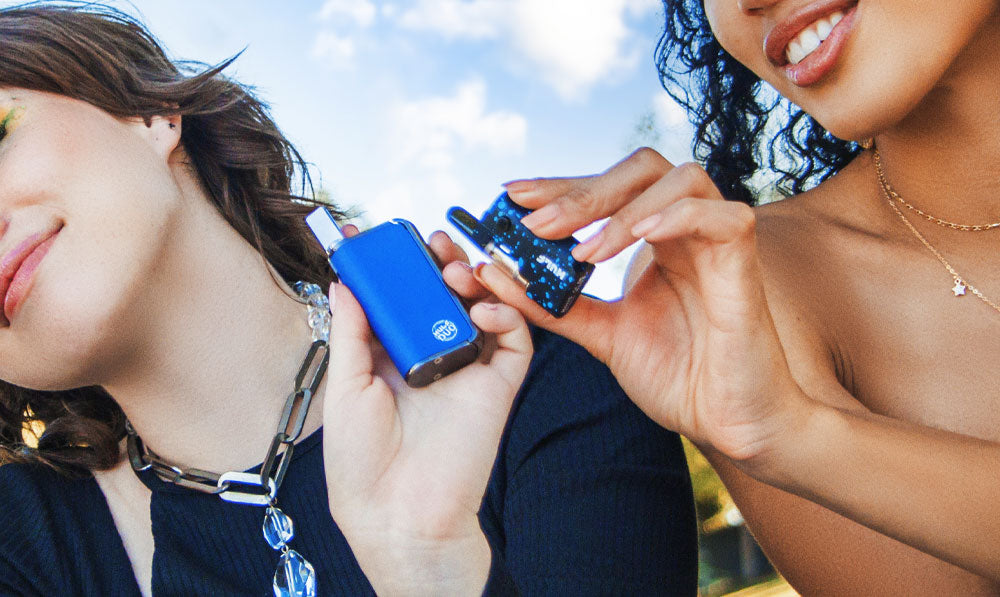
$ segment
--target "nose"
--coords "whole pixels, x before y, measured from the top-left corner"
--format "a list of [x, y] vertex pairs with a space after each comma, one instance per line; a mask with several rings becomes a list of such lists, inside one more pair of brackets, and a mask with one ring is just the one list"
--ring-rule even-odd
[[764, 9], [774, 5], [781, 0], [737, 0], [737, 4], [741, 12], [748, 15], [753, 15], [757, 14]]

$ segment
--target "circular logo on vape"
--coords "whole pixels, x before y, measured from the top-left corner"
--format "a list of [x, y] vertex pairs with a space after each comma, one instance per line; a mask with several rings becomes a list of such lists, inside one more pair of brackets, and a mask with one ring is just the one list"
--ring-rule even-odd
[[436, 339], [443, 342], [447, 342], [452, 340], [457, 336], [458, 330], [457, 326], [451, 321], [446, 319], [437, 321], [432, 327], [432, 333]]

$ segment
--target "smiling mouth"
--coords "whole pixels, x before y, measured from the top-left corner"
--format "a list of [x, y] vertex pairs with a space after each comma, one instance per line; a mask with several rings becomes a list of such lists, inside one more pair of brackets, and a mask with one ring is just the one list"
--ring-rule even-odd
[[785, 50], [785, 56], [789, 64], [797, 64], [817, 49], [830, 35], [834, 28], [845, 16], [845, 12], [840, 10], [814, 22], [796, 35], [788, 44]]
[[812, 85], [822, 80], [834, 69], [852, 34], [858, 17], [859, 0], [818, 0], [789, 14], [774, 26], [766, 35], [764, 41], [764, 52], [768, 61], [796, 86], [803, 87]]

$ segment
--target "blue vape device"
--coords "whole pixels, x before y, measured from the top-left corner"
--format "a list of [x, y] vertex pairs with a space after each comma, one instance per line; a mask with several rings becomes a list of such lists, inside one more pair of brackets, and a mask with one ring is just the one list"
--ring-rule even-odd
[[554, 240], [540, 239], [519, 221], [532, 211], [511, 201], [506, 193], [502, 193], [487, 209], [479, 219], [460, 207], [452, 207], [448, 213], [449, 221], [486, 253], [496, 265], [506, 272], [525, 289], [526, 295], [558, 319], [566, 314], [575, 302], [596, 267], [590, 263], [577, 261], [570, 252], [579, 243], [572, 237]]
[[330, 264], [340, 281], [350, 289], [362, 307], [372, 329], [402, 376], [410, 387], [424, 386], [477, 360], [482, 346], [481, 334], [472, 322], [460, 301], [448, 288], [433, 257], [415, 227], [409, 221], [394, 219], [350, 238], [344, 237], [330, 212], [320, 206], [306, 217], [306, 222], [328, 254]]

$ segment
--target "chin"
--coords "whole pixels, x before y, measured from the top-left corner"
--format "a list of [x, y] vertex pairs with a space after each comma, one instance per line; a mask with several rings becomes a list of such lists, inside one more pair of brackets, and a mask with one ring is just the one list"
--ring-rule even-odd
[[87, 297], [68, 293], [53, 297], [38, 293], [33, 301], [17, 314], [17, 326], [31, 332], [18, 338], [13, 349], [18, 358], [7, 360], [0, 375], [5, 380], [22, 387], [42, 391], [59, 391], [101, 384], [102, 374], [114, 360], [114, 355], [122, 352], [123, 338], [122, 328], [108, 312], [86, 308], [88, 303]]
[[872, 99], [846, 102], [833, 106], [828, 110], [818, 110], [810, 113], [826, 130], [839, 139], [847, 141], [858, 141], [873, 137], [897, 124], [904, 117], [908, 110], [904, 108], [896, 109], [877, 98]]
[[2, 378], [12, 384], [37, 391], [63, 391], [97, 384], [93, 372], [94, 359], [92, 346], [88, 346], [81, 338], [67, 339], [44, 334], [33, 338], [32, 346], [21, 351], [27, 358], [5, 364]]
[[861, 123], [847, 119], [843, 121], [837, 120], [824, 122], [820, 121], [826, 130], [838, 139], [846, 141], [853, 141], [858, 142], [873, 137], [878, 129], [876, 127], [866, 126], [866, 123]]

